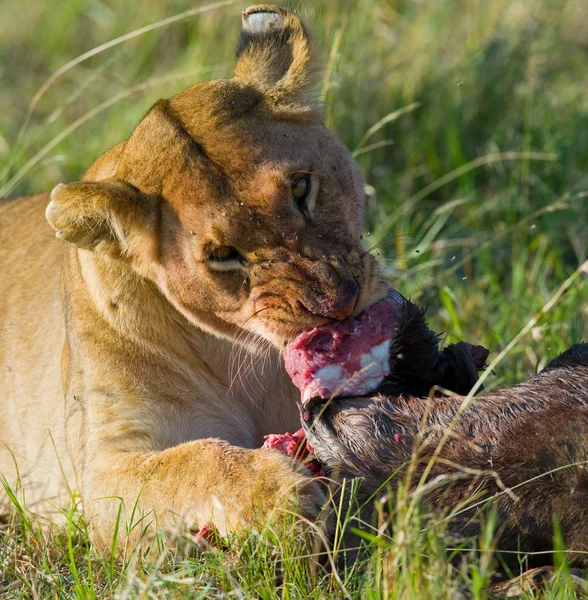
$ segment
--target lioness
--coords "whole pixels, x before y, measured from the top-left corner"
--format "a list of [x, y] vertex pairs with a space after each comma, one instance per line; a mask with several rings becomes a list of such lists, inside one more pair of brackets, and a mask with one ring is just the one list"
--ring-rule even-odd
[[385, 295], [385, 282], [372, 256], [364, 250], [360, 236], [363, 201], [362, 176], [348, 152], [322, 124], [312, 43], [302, 22], [287, 9], [258, 5], [244, 12], [234, 78], [197, 84], [170, 99], [157, 102], [128, 138], [101, 156], [78, 183], [59, 185], [50, 193], [4, 201], [0, 207], [0, 400], [0, 469], [10, 485], [22, 485], [29, 508], [48, 515], [53, 504], [64, 501], [69, 486], [79, 490], [94, 541], [100, 546], [111, 545], [121, 498], [127, 520], [148, 517], [134, 532], [141, 531], [148, 521], [171, 533], [182, 523], [197, 528], [210, 521], [224, 534], [278, 508], [294, 508], [309, 519], [318, 515], [323, 499], [321, 488], [302, 473], [294, 472], [289, 459], [274, 451], [258, 449], [266, 433], [298, 428], [297, 392], [281, 367], [280, 348], [304, 329], [354, 315]]

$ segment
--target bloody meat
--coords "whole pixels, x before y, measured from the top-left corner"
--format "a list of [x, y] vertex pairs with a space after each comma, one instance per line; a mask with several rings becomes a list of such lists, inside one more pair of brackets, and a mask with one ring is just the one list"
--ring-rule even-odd
[[376, 389], [389, 372], [389, 360], [390, 340], [399, 323], [401, 312], [406, 301], [397, 291], [391, 290], [387, 297], [369, 307], [359, 316], [302, 332], [283, 350], [286, 369], [295, 385], [301, 390], [303, 404], [312, 398], [326, 399], [334, 396], [362, 395]]
[[[305, 427], [311, 416], [311, 398], [325, 399], [341, 394], [341, 384], [337, 390], [332, 379], [326, 382], [319, 371], [340, 358], [346, 362], [343, 371], [352, 371], [357, 367], [358, 357], [371, 353], [385, 341], [387, 350], [386, 355], [379, 365], [381, 376], [380, 385], [371, 386], [369, 379], [374, 377], [372, 372], [368, 377], [340, 380], [349, 395], [359, 395], [371, 392], [376, 386], [381, 393], [397, 394], [428, 395], [432, 387], [436, 385], [459, 394], [467, 394], [478, 378], [477, 372], [482, 368], [489, 353], [484, 347], [461, 342], [439, 350], [439, 336], [428, 328], [424, 310], [392, 291], [386, 299], [375, 304], [358, 317], [304, 332], [287, 347], [286, 367], [303, 394], [302, 416]], [[278, 450], [303, 463], [315, 475], [323, 475], [322, 467], [302, 430], [292, 433], [265, 435], [264, 448]]]

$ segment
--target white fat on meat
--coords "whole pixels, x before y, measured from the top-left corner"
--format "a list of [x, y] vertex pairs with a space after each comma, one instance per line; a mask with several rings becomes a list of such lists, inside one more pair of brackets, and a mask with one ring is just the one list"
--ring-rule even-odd
[[360, 360], [361, 370], [353, 372], [348, 372], [340, 364], [331, 364], [318, 369], [313, 376], [313, 385], [307, 389], [303, 399], [307, 400], [312, 396], [317, 386], [331, 390], [332, 395], [359, 394], [367, 393], [375, 389], [382, 382], [389, 371], [389, 354], [390, 340], [388, 339], [375, 346], [368, 352], [361, 355]]

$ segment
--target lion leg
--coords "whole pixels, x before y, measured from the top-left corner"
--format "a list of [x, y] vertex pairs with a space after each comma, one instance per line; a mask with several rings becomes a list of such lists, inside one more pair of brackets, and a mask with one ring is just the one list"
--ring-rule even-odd
[[251, 525], [260, 523], [259, 518], [299, 515], [303, 518], [316, 520], [324, 503], [324, 494], [317, 482], [293, 470], [290, 458], [274, 450], [239, 448], [217, 439], [201, 439], [149, 454], [121, 455], [115, 458], [110, 455], [96, 456], [91, 462], [105, 467], [90, 470], [84, 479], [82, 498], [93, 541], [101, 550], [116, 545], [120, 550], [129, 542], [135, 546], [142, 538], [152, 538], [156, 530], [172, 538], [184, 532], [195, 533], [206, 523], [214, 525], [221, 535]]

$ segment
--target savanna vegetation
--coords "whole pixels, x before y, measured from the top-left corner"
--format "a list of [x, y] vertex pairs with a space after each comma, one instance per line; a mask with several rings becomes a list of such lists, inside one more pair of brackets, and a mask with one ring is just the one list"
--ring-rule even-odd
[[[323, 96], [327, 123], [356, 155], [365, 176], [367, 205], [364, 239], [386, 266], [394, 286], [428, 308], [431, 328], [445, 332], [447, 342], [463, 339], [489, 347], [491, 368], [485, 375], [487, 389], [525, 379], [574, 342], [588, 339], [588, 216], [588, 3], [584, 0], [318, 0], [294, 5], [311, 25], [325, 58]], [[152, 103], [200, 80], [230, 76], [240, 11], [249, 3], [230, 1], [207, 4], [186, 0], [62, 0], [0, 0], [0, 197], [47, 190], [62, 181], [77, 180], [99, 154], [127, 136]], [[281, 537], [262, 527], [227, 541], [225, 549], [195, 553], [190, 559], [154, 546], [146, 557], [130, 552], [123, 564], [93, 552], [73, 494], [66, 528], [41, 529], [31, 517], [17, 490], [13, 490], [13, 509], [0, 526], [0, 598], [447, 598], [462, 597], [485, 598], [496, 562], [493, 552], [498, 524], [489, 519], [484, 535], [465, 550], [444, 536], [445, 517], [427, 515], [419, 506], [419, 496], [401, 486], [391, 502], [392, 531], [370, 535], [368, 556], [351, 571], [314, 571], [311, 561], [300, 558], [296, 537]], [[561, 576], [543, 595], [547, 598], [574, 597], [562, 552], [555, 555]]]

